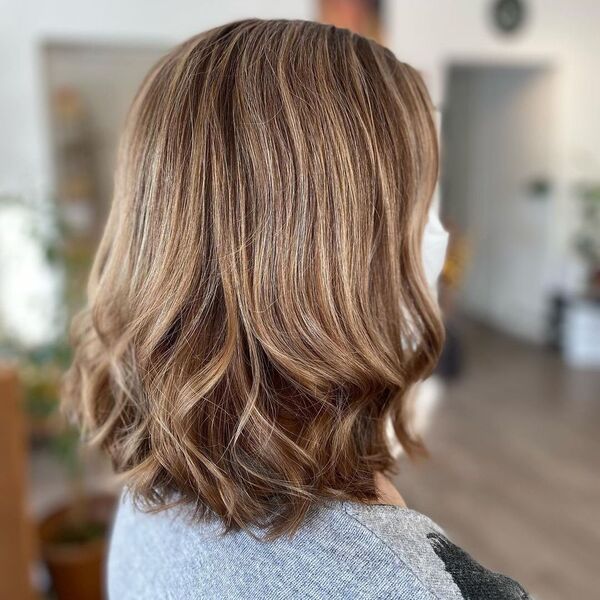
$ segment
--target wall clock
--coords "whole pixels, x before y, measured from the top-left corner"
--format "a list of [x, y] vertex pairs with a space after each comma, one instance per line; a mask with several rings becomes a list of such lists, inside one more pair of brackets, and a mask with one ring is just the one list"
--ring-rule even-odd
[[523, 0], [497, 0], [493, 3], [492, 10], [493, 21], [497, 29], [504, 33], [514, 33], [522, 26], [526, 16], [526, 8]]

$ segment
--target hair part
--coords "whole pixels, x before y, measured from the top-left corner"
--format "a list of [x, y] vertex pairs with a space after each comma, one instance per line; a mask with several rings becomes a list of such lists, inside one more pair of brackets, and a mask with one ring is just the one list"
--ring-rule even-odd
[[377, 43], [345, 30], [312, 22], [246, 20], [219, 27], [186, 41], [163, 58], [147, 76], [132, 105], [120, 146], [112, 209], [93, 265], [88, 288], [88, 305], [73, 323], [74, 360], [65, 380], [64, 406], [78, 421], [86, 439], [105, 448], [140, 504], [153, 511], [178, 503], [194, 506], [198, 518], [219, 518], [228, 530], [258, 526], [271, 537], [293, 532], [315, 504], [326, 499], [376, 500], [375, 472], [392, 470], [394, 463], [386, 438], [385, 421], [390, 416], [399, 439], [409, 454], [420, 447], [406, 423], [406, 395], [414, 384], [429, 374], [438, 358], [443, 335], [438, 309], [427, 288], [421, 262], [420, 242], [437, 176], [437, 138], [428, 94], [419, 74]]

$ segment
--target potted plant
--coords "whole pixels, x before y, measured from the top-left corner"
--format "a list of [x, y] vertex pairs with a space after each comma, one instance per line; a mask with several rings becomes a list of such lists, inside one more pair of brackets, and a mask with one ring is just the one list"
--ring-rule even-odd
[[586, 266], [587, 278], [587, 286], [586, 293], [588, 297], [596, 300], [600, 299], [600, 183], [590, 183], [579, 186], [579, 195], [581, 203], [581, 217], [578, 231], [575, 240], [575, 247]]
[[90, 493], [85, 484], [85, 475], [90, 463], [79, 442], [79, 433], [67, 422], [58, 409], [62, 374], [70, 361], [70, 350], [67, 342], [66, 325], [80, 305], [83, 287], [82, 283], [92, 256], [92, 236], [72, 231], [57, 202], [41, 206], [26, 202], [14, 197], [4, 197], [1, 205], [26, 211], [31, 228], [31, 234], [42, 249], [48, 265], [61, 281], [60, 314], [56, 315], [56, 336], [50, 342], [35, 348], [28, 348], [0, 332], [4, 353], [17, 359], [24, 390], [25, 404], [32, 446], [37, 451], [51, 454], [60, 465], [66, 481], [64, 501], [42, 517], [37, 526], [41, 555], [48, 567], [57, 600], [100, 600], [104, 597], [103, 586], [103, 575], [108, 533], [115, 505], [115, 495], [103, 493]]
[[84, 487], [84, 465], [78, 432], [64, 422], [61, 430], [57, 432], [52, 441], [52, 449], [65, 467], [68, 474], [69, 490], [66, 501], [61, 505], [55, 508], [40, 521], [38, 529], [42, 556], [48, 567], [51, 577], [54, 590], [59, 600], [79, 599], [100, 600], [104, 597], [103, 575], [109, 529], [114, 509], [115, 501], [114, 496], [106, 494], [89, 494]]
[[52, 587], [59, 600], [79, 599], [100, 600], [104, 597], [103, 584], [104, 563], [110, 524], [114, 510], [115, 500], [114, 495], [101, 493], [90, 493], [84, 482], [88, 463], [76, 429], [66, 421], [59, 411], [59, 395], [61, 374], [69, 360], [68, 347], [58, 342], [28, 353], [20, 360], [27, 408], [35, 423], [41, 416], [44, 420], [43, 432], [32, 427], [32, 441], [39, 451], [50, 453], [61, 466], [65, 474], [66, 488], [63, 501], [40, 519], [38, 529], [41, 555], [47, 566], [51, 577]]

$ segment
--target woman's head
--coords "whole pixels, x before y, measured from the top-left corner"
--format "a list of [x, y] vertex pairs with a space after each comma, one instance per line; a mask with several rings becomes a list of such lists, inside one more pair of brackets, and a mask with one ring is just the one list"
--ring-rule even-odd
[[370, 500], [376, 497], [373, 475], [394, 465], [386, 441], [385, 421], [389, 417], [408, 452], [418, 446], [406, 426], [405, 397], [412, 385], [431, 371], [441, 346], [441, 326], [422, 271], [420, 242], [437, 173], [437, 144], [428, 96], [419, 74], [382, 46], [345, 30], [309, 22], [248, 20], [226, 25], [188, 40], [169, 53], [147, 76], [132, 106], [121, 143], [112, 210], [89, 281], [89, 305], [77, 318], [73, 327], [75, 357], [66, 381], [65, 404], [80, 422], [85, 435], [105, 447], [137, 498], [157, 510], [174, 501], [193, 504], [200, 516], [219, 516], [228, 528], [264, 526], [274, 535], [294, 530], [314, 503], [323, 498]]

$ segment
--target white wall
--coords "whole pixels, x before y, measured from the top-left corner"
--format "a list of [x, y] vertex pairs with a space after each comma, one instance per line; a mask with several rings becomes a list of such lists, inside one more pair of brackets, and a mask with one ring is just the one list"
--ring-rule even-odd
[[558, 140], [557, 179], [559, 197], [554, 218], [553, 244], [557, 262], [569, 244], [574, 218], [572, 184], [582, 179], [599, 180], [600, 175], [600, 3], [596, 0], [527, 0], [528, 20], [523, 30], [510, 37], [495, 33], [490, 25], [489, 0], [419, 0], [392, 0], [387, 3], [389, 44], [399, 58], [420, 68], [426, 76], [434, 101], [439, 104], [443, 103], [444, 78], [447, 66], [452, 63], [468, 63], [549, 64], [557, 68], [557, 123], [553, 124]]

